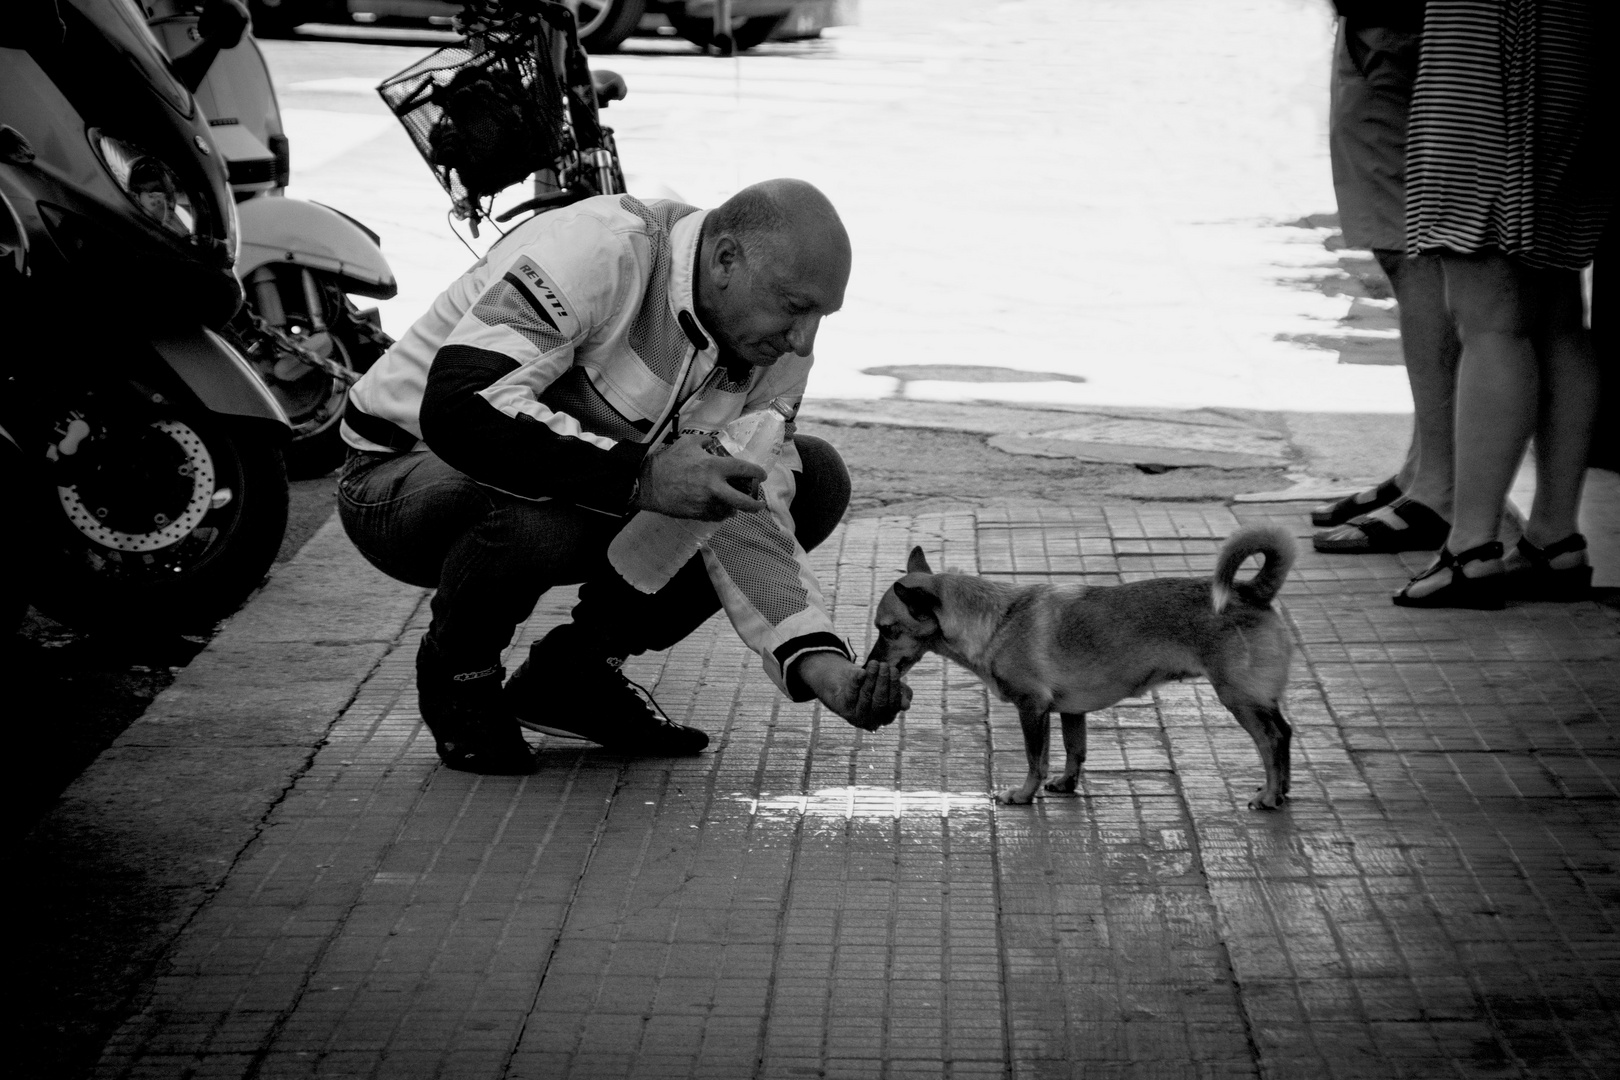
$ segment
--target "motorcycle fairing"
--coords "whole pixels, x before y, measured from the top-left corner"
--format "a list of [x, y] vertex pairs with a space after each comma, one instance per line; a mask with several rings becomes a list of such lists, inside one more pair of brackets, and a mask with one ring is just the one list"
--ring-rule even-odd
[[290, 420], [253, 368], [219, 335], [203, 326], [195, 330], [155, 334], [150, 340], [158, 354], [207, 409], [217, 413], [272, 421], [290, 431]]
[[384, 300], [397, 294], [397, 281], [372, 236], [342, 213], [316, 203], [284, 197], [258, 197], [237, 204], [241, 242], [237, 264], [237, 274], [244, 280], [260, 267], [277, 262], [324, 271], [335, 275], [344, 291]]

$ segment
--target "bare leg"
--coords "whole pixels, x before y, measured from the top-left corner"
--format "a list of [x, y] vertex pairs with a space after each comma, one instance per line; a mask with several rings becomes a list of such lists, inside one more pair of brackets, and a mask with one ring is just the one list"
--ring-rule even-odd
[[1458, 384], [1456, 439], [1456, 510], [1449, 547], [1455, 553], [1496, 539], [1501, 505], [1516, 473], [1537, 420], [1540, 381], [1534, 336], [1537, 321], [1536, 296], [1525, 289], [1524, 275], [1514, 263], [1498, 252], [1467, 256], [1444, 256], [1448, 295], [1463, 345]]
[[[1453, 512], [1453, 458], [1455, 391], [1460, 344], [1445, 298], [1444, 271], [1437, 256], [1406, 257], [1398, 251], [1381, 249], [1374, 253], [1396, 296], [1400, 321], [1402, 349], [1413, 401], [1413, 430], [1404, 462], [1393, 480], [1405, 500], [1392, 506], [1379, 505], [1379, 488], [1358, 493], [1351, 501], [1365, 508], [1352, 513], [1377, 519], [1365, 527], [1354, 521], [1317, 534], [1312, 540], [1319, 551], [1352, 552], [1437, 548]], [[1335, 503], [1313, 509], [1313, 520], [1341, 504]]]
[[1085, 713], [1060, 713], [1063, 739], [1066, 753], [1065, 769], [1062, 775], [1046, 784], [1046, 790], [1059, 793], [1071, 793], [1076, 790], [1079, 774], [1086, 758], [1086, 744]]
[[[1534, 335], [1539, 319], [1536, 291], [1526, 288], [1525, 273], [1511, 260], [1497, 251], [1471, 255], [1442, 254], [1448, 304], [1455, 319], [1462, 348], [1457, 385], [1454, 462], [1456, 472], [1453, 523], [1445, 548], [1456, 555], [1497, 539], [1502, 506], [1537, 420], [1540, 382]], [[1409, 583], [1404, 595], [1419, 600], [1451, 584], [1452, 570], [1443, 569]], [[1502, 572], [1499, 560], [1482, 558], [1465, 564], [1461, 572], [1471, 577]]]
[[1422, 454], [1421, 449], [1422, 433], [1418, 417], [1414, 411], [1412, 431], [1405, 458], [1393, 478], [1403, 493], [1410, 493], [1417, 477]]
[[1453, 483], [1453, 435], [1457, 370], [1461, 345], [1445, 297], [1445, 280], [1439, 258], [1428, 255], [1408, 258], [1395, 251], [1374, 252], [1397, 297], [1403, 355], [1413, 398], [1414, 426], [1411, 445], [1397, 481], [1403, 493], [1449, 519], [1452, 515]]
[[[1583, 481], [1598, 411], [1599, 369], [1589, 332], [1585, 329], [1578, 273], [1570, 271], [1546, 271], [1533, 275], [1546, 317], [1536, 336], [1542, 392], [1536, 430], [1536, 492], [1525, 530], [1526, 540], [1540, 548], [1575, 534]], [[1582, 551], [1555, 558], [1554, 567], [1579, 565], [1586, 560]]]

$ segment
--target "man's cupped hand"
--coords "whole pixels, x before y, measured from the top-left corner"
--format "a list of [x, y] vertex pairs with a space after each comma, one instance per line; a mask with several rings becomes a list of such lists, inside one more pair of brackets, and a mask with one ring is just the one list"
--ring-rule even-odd
[[860, 667], [835, 652], [811, 653], [799, 661], [797, 675], [823, 704], [855, 726], [867, 730], [874, 730], [890, 723], [910, 705], [912, 689], [904, 683], [895, 664], [873, 660]]

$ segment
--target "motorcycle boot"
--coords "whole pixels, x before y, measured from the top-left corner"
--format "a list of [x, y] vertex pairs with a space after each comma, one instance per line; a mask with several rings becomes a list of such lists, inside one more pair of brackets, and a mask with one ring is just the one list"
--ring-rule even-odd
[[604, 656], [574, 623], [557, 627], [531, 646], [527, 660], [520, 666], [505, 688], [507, 706], [522, 726], [541, 733], [587, 739], [616, 752], [639, 756], [676, 756], [700, 753], [710, 740], [702, 730], [672, 722], [647, 692], [635, 686], [622, 672], [622, 659]]
[[445, 662], [425, 638], [416, 659], [419, 712], [434, 739], [439, 758], [449, 768], [487, 775], [524, 775], [537, 771], [536, 751], [526, 742], [503, 697], [501, 687], [505, 672], [498, 664], [474, 671], [457, 671], [454, 665]]

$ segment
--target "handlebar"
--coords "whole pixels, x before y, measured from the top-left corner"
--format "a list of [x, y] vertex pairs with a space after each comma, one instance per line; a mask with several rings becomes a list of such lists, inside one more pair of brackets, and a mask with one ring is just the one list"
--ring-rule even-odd
[[496, 216], [494, 220], [499, 223], [503, 223], [525, 212], [555, 208], [577, 201], [592, 194], [592, 192], [569, 188], [535, 197], [518, 204]]

